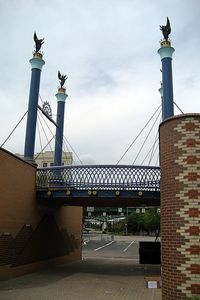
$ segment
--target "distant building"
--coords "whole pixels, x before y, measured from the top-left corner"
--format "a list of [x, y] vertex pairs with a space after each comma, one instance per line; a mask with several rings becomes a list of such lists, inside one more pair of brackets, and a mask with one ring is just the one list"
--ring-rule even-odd
[[[50, 167], [54, 165], [54, 152], [52, 151], [46, 151], [42, 153], [36, 153], [35, 156], [35, 161], [39, 168], [40, 167]], [[62, 157], [62, 165], [72, 165], [73, 161], [73, 157], [72, 152], [64, 152], [63, 150]], [[17, 153], [16, 155], [21, 158], [23, 159], [23, 155]]]

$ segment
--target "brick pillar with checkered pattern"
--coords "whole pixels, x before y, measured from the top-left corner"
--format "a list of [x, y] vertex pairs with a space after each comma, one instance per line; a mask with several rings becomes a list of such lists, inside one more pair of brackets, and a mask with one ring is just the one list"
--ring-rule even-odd
[[193, 295], [200, 295], [200, 200], [200, 114], [184, 114], [182, 115], [173, 117], [160, 124], [160, 154], [161, 176], [161, 252], [162, 274], [162, 300], [184, 300]]

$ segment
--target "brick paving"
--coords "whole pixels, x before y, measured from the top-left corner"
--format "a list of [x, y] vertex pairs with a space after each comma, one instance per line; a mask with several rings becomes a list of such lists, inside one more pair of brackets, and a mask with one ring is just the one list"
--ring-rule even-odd
[[0, 283], [0, 299], [3, 300], [87, 300], [137, 300], [161, 300], [161, 289], [146, 289], [145, 284], [144, 277], [150, 275], [156, 275], [160, 274], [160, 266], [152, 265], [140, 265], [129, 259], [105, 259], [92, 258], [88, 259], [84, 259], [83, 261], [71, 263], [66, 265], [53, 268], [34, 273], [6, 281]]

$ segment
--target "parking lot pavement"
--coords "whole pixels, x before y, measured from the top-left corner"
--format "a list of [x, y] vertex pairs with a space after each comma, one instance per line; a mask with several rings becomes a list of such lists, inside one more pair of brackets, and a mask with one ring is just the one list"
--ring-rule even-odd
[[92, 257], [113, 258], [130, 258], [135, 261], [139, 262], [139, 241], [154, 241], [156, 237], [130, 236], [116, 236], [101, 234], [97, 234], [93, 233], [91, 234], [87, 234], [83, 236], [84, 240], [82, 253], [84, 258]]
[[130, 258], [136, 260], [134, 261], [139, 261], [139, 254], [138, 256], [139, 250], [139, 244], [135, 240], [125, 241], [95, 241], [91, 240], [86, 243], [85, 243], [83, 247], [82, 254], [83, 258], [101, 257], [104, 258]]

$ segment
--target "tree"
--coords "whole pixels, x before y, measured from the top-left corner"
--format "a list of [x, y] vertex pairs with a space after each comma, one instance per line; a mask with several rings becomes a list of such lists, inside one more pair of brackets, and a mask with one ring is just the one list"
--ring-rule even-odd
[[112, 231], [116, 233], [124, 233], [125, 228], [126, 220], [120, 220], [122, 221], [114, 222], [113, 224]]
[[131, 213], [127, 218], [127, 224], [128, 232], [135, 233], [140, 231], [141, 225], [141, 221], [140, 223], [141, 218], [140, 214], [133, 212], [135, 213]]
[[148, 235], [151, 233], [156, 233], [160, 226], [160, 214], [154, 209], [144, 213], [135, 213], [135, 212], [129, 215], [127, 219], [128, 229], [129, 232], [134, 233], [138, 233], [145, 230]]

